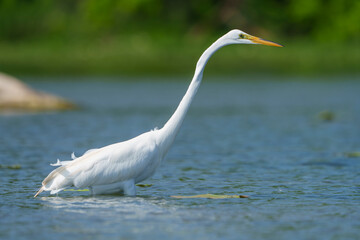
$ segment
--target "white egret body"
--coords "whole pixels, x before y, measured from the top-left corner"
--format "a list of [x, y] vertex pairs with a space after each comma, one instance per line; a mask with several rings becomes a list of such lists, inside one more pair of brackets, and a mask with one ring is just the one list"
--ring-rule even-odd
[[162, 129], [147, 132], [127, 141], [114, 144], [97, 149], [90, 150], [82, 156], [77, 158], [73, 157], [72, 161], [59, 161], [53, 166], [60, 166], [49, 174], [42, 183], [42, 186], [36, 194], [35, 197], [43, 191], [49, 191], [54, 194], [68, 187], [85, 188], [89, 188], [92, 194], [106, 194], [118, 192], [123, 192], [127, 195], [136, 195], [135, 184], [148, 178], [154, 174], [156, 169], [169, 150], [181, 126], [190, 105], [200, 85], [202, 78], [205, 65], [211, 56], [219, 49], [224, 46], [232, 44], [261, 44], [281, 47], [281, 45], [252, 36], [240, 30], [232, 30], [220, 38], [209, 47], [202, 55], [197, 63], [195, 73], [187, 91], [176, 110]]

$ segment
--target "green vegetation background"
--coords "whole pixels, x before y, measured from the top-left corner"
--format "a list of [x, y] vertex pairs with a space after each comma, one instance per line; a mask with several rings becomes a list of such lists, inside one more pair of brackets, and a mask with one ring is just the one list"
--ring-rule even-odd
[[216, 54], [207, 67], [207, 72], [214, 74], [259, 73], [296, 74], [358, 74], [360, 58], [360, 0], [225, 0], [221, 1], [209, 0], [186, 1], [182, 0], [6, 0], [0, 0], [0, 70], [13, 74], [56, 75], [88, 75], [93, 74], [106, 75], [191, 74], [198, 57], [209, 45], [221, 35], [234, 28], [283, 44], [285, 48], [277, 48], [261, 46], [235, 47], [228, 47]]

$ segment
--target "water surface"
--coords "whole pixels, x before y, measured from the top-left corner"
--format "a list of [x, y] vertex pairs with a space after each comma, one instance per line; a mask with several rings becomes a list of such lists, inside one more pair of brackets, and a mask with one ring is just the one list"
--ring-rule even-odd
[[[358, 239], [360, 235], [360, 158], [348, 154], [360, 151], [360, 82], [351, 79], [328, 82], [310, 82], [291, 79], [287, 81], [264, 80], [234, 81], [224, 80], [210, 81], [205, 79], [176, 140], [166, 159], [153, 177], [143, 182], [152, 186], [139, 188], [137, 197], [126, 197], [118, 195], [90, 197], [87, 192], [64, 191], [54, 196], [44, 193], [34, 200], [33, 196], [42, 180], [53, 168], [48, 164], [56, 162], [57, 158], [68, 160], [73, 151], [77, 156], [90, 149], [129, 139], [141, 133], [163, 125], [173, 112], [187, 87], [186, 81], [174, 82], [132, 79], [126, 82], [105, 81], [101, 78], [88, 81], [67, 78], [44, 82], [29, 81], [33, 86], [68, 98], [80, 104], [83, 108], [77, 111], [34, 114], [9, 114], [0, 116], [0, 162], [2, 166], [21, 165], [20, 169], [0, 168], [0, 239], [161, 239]], [[195, 195], [204, 193], [221, 194], [244, 194], [250, 198], [226, 199], [173, 199], [171, 195]], [[334, 119], [329, 121], [320, 117], [323, 111], [330, 112]]]

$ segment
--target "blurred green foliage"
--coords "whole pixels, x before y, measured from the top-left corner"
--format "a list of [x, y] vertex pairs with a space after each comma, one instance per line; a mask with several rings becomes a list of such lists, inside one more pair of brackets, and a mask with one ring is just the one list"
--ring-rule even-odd
[[360, 30], [360, 0], [198, 0], [194, 1], [174, 0], [0, 0], [0, 71], [16, 74], [151, 74], [190, 73], [201, 52], [218, 37], [234, 27], [258, 36], [273, 40], [285, 45], [285, 49], [254, 47], [224, 49], [217, 53], [217, 57], [209, 62], [208, 73], [235, 74], [242, 72], [262, 72], [308, 74], [359, 73], [360, 52], [359, 48]]
[[119, 37], [130, 34], [140, 33], [150, 36], [168, 36], [177, 37], [187, 35], [215, 35], [233, 28], [238, 28], [250, 32], [281, 35], [293, 38], [315, 39], [319, 41], [353, 41], [360, 38], [360, 0], [224, 0], [220, 1], [210, 0], [185, 1], [180, 0], [0, 0], [0, 40], [5, 41], [25, 40], [42, 38], [67, 39], [84, 39], [97, 37]]

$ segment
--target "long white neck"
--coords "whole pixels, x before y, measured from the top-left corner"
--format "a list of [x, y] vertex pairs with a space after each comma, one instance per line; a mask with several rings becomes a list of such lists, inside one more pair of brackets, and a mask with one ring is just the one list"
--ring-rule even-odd
[[219, 49], [227, 44], [223, 40], [223, 38], [220, 38], [210, 46], [201, 56], [197, 63], [195, 73], [191, 82], [185, 94], [174, 113], [164, 126], [163, 128], [159, 130], [159, 134], [157, 139], [159, 146], [161, 146], [162, 153], [163, 157], [167, 152], [171, 146], [182, 124], [186, 114], [190, 106], [193, 99], [196, 94], [201, 82], [205, 66], [211, 56]]

